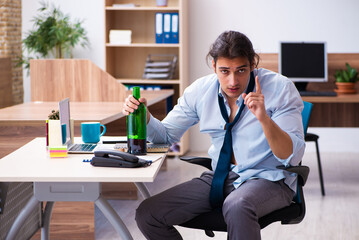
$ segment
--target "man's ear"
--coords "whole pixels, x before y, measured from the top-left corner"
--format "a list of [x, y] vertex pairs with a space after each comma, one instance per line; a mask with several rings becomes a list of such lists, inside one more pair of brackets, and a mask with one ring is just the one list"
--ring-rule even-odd
[[216, 64], [213, 58], [212, 63], [212, 64], [214, 72], [216, 72]]
[[250, 69], [251, 72], [254, 70], [255, 66], [254, 62], [253, 64], [252, 62]]

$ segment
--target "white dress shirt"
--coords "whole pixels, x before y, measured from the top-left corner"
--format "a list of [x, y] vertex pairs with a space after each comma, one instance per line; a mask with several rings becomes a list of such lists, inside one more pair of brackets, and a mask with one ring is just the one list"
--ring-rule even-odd
[[[303, 103], [299, 94], [293, 83], [287, 78], [277, 73], [264, 69], [254, 69], [254, 76], [258, 76], [263, 96], [264, 94], [266, 112], [277, 125], [289, 135], [293, 143], [293, 153], [286, 159], [281, 159], [274, 155], [270, 148], [260, 123], [247, 107], [245, 106], [239, 120], [232, 129], [233, 149], [236, 165], [232, 164], [231, 169], [240, 176], [233, 184], [236, 188], [248, 179], [253, 178], [262, 178], [273, 181], [284, 179], [286, 184], [296, 193], [296, 174], [277, 169], [277, 165], [297, 165], [301, 160], [304, 153], [305, 145], [301, 114]], [[178, 142], [186, 130], [199, 122], [201, 133], [208, 133], [211, 137], [211, 144], [208, 153], [212, 160], [212, 168], [215, 170], [225, 135], [225, 121], [222, 116], [218, 102], [219, 86], [219, 82], [216, 74], [211, 74], [197, 80], [189, 86], [178, 100], [177, 104], [164, 120], [160, 121], [151, 116], [147, 128], [148, 140], [155, 143], [173, 143]], [[230, 115], [230, 109], [225, 96], [224, 100], [228, 115]], [[243, 100], [241, 96], [235, 101], [239, 108]]]

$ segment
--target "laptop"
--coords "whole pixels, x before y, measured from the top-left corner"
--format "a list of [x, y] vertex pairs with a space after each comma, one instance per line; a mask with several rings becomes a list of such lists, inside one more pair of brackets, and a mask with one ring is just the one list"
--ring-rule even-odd
[[72, 136], [70, 124], [70, 109], [69, 98], [67, 98], [59, 102], [59, 110], [60, 120], [61, 126], [65, 125], [66, 129], [65, 134], [66, 134], [66, 138], [61, 138], [65, 140], [64, 144], [68, 145], [67, 146], [67, 152], [70, 153], [93, 153], [95, 148], [96, 148], [97, 144], [91, 143], [79, 143], [73, 144], [71, 138], [72, 140]]

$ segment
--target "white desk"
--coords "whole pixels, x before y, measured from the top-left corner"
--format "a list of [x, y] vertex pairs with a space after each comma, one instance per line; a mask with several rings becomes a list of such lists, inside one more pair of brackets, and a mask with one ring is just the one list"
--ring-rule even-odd
[[39, 201], [46, 201], [45, 216], [43, 220], [44, 226], [42, 229], [42, 239], [48, 239], [49, 231], [49, 226], [53, 202], [58, 201], [92, 201], [96, 204], [123, 239], [132, 239], [131, 235], [121, 219], [105, 199], [101, 195], [101, 182], [134, 182], [146, 199], [150, 195], [143, 182], [153, 182], [165, 158], [165, 154], [159, 154], [147, 155], [156, 159], [160, 158], [150, 166], [145, 168], [116, 168], [94, 167], [88, 162], [83, 162], [83, 159], [91, 159], [92, 154], [72, 154], [65, 158], [50, 158], [45, 147], [45, 138], [36, 138], [19, 149], [8, 155], [0, 160], [0, 182], [34, 182], [34, 194], [19, 215], [14, 223], [7, 236], [7, 239], [15, 239], [18, 229]]

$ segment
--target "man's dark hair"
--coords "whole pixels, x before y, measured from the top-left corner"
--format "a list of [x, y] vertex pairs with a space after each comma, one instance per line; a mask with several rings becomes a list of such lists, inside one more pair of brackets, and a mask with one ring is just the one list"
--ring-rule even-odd
[[238, 57], [244, 57], [248, 59], [251, 66], [254, 62], [254, 66], [257, 67], [259, 62], [259, 55], [254, 51], [253, 46], [251, 42], [247, 37], [247, 36], [239, 32], [233, 31], [226, 31], [221, 34], [212, 45], [208, 54], [207, 55], [207, 60], [213, 59], [216, 64], [219, 57], [229, 58], [230, 59]]

